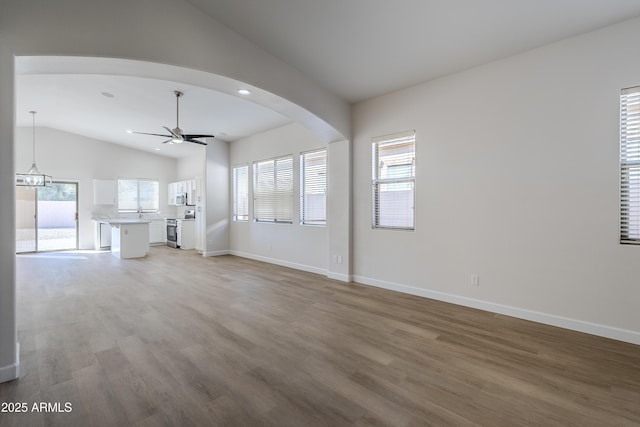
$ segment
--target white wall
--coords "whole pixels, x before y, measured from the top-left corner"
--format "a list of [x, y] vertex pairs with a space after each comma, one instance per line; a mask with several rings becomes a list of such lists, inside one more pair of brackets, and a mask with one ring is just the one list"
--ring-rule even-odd
[[327, 276], [333, 279], [349, 282], [353, 280], [352, 273], [352, 176], [351, 170], [352, 158], [352, 145], [350, 141], [344, 140], [328, 144], [327, 185], [327, 206], [328, 252], [327, 256], [328, 268]]
[[[139, 178], [156, 179], [160, 181], [160, 213], [167, 214], [169, 208], [167, 203], [167, 183], [176, 180], [177, 159], [157, 155], [49, 128], [36, 128], [36, 159], [39, 170], [51, 176], [55, 180], [78, 182], [79, 222], [79, 245], [81, 249], [94, 249], [94, 223], [92, 219], [92, 213], [96, 208], [93, 203], [93, 179], [114, 180], [121, 178]], [[29, 169], [32, 159], [32, 128], [16, 128], [16, 170], [24, 173]], [[118, 207], [98, 206], [97, 211], [112, 211]]]
[[204, 243], [205, 250], [203, 256], [214, 256], [228, 254], [230, 245], [229, 211], [229, 143], [218, 139], [208, 139], [206, 149], [205, 205], [206, 215], [206, 221]]
[[[2, 137], [0, 141], [0, 196], [5, 200], [0, 205], [0, 223], [7, 224], [15, 224], [15, 201], [14, 136], [14, 63], [11, 49], [0, 34], [0, 133]], [[4, 241], [0, 243], [0, 305], [0, 383], [17, 378], [20, 374], [19, 345], [17, 341], [16, 313], [15, 240], [16, 235], [14, 226], [5, 227]]]
[[197, 177], [201, 178], [204, 176], [206, 147], [202, 145], [202, 152], [201, 154], [189, 156], [177, 159], [177, 180], [180, 181], [193, 179]]
[[[250, 217], [248, 222], [231, 222], [231, 249], [234, 254], [325, 274], [328, 266], [327, 262], [328, 240], [327, 227], [299, 225], [299, 153], [325, 147], [325, 144], [299, 124], [292, 124], [231, 143], [230, 159], [231, 167], [244, 164], [249, 165], [250, 177], [249, 193], [250, 207]], [[254, 223], [253, 219], [252, 162], [293, 154], [294, 166], [294, 218], [292, 224]], [[228, 208], [228, 216], [232, 215]], [[329, 158], [329, 163], [333, 160]]]
[[[640, 20], [636, 19], [464, 72], [363, 102], [354, 107], [354, 274], [358, 281], [469, 305], [640, 343], [640, 248], [618, 245], [618, 120], [620, 88], [640, 84], [640, 57], [637, 53], [637, 42], [640, 38]], [[371, 137], [412, 129], [417, 133], [416, 228], [415, 232], [372, 230], [370, 224]], [[470, 274], [480, 275], [480, 287], [470, 285]]]

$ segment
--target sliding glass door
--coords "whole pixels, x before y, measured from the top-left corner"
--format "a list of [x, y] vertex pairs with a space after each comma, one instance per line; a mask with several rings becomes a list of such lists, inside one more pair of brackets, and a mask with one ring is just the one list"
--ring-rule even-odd
[[54, 182], [52, 186], [35, 188], [25, 187], [16, 187], [16, 253], [29, 252], [78, 249], [78, 229], [77, 212], [78, 204], [77, 183], [59, 182]]
[[16, 253], [27, 252], [32, 252], [38, 250], [36, 245], [37, 239], [36, 214], [36, 188], [17, 186], [16, 189]]

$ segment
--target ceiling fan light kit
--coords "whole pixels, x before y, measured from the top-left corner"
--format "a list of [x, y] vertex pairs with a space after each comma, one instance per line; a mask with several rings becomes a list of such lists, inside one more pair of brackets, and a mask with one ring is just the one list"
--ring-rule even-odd
[[179, 99], [183, 96], [183, 92], [175, 90], [174, 94], [176, 98], [176, 126], [173, 130], [165, 126], [161, 126], [170, 134], [162, 134], [138, 132], [132, 132], [130, 133], [146, 135], [158, 136], [169, 138], [162, 143], [176, 144], [180, 144], [185, 141], [207, 146], [207, 143], [197, 139], [202, 138], [213, 138], [215, 135], [205, 134], [185, 134], [179, 126]]

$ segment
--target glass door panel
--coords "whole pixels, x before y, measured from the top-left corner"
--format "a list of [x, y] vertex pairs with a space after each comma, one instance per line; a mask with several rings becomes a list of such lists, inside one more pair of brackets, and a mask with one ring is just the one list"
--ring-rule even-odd
[[28, 252], [78, 249], [77, 194], [77, 183], [54, 182], [50, 187], [16, 187], [16, 253]]
[[27, 252], [32, 252], [37, 250], [36, 245], [37, 240], [36, 231], [36, 188], [16, 186], [16, 253]]
[[40, 187], [37, 191], [37, 251], [43, 251], [77, 249], [77, 183], [70, 183], [55, 182], [49, 187]]

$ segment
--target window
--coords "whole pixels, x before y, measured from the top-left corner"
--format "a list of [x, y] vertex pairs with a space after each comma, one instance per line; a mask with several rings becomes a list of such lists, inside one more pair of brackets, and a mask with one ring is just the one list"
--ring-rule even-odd
[[138, 212], [157, 213], [159, 210], [159, 181], [155, 180], [135, 179], [118, 179], [118, 210], [121, 212]]
[[325, 149], [304, 153], [300, 155], [301, 172], [300, 207], [300, 220], [302, 224], [313, 225], [326, 225], [326, 182], [327, 160], [327, 153]]
[[415, 171], [415, 130], [401, 133], [373, 138], [372, 147], [372, 224], [373, 228], [388, 228], [414, 230]]
[[247, 221], [249, 213], [248, 198], [248, 165], [238, 166], [233, 168], [233, 221]]
[[621, 94], [620, 103], [620, 223], [620, 243], [635, 244], [640, 244], [640, 86], [624, 89]]
[[254, 221], [261, 222], [275, 222], [292, 223], [293, 219], [293, 156], [289, 156], [256, 162], [254, 164]]

